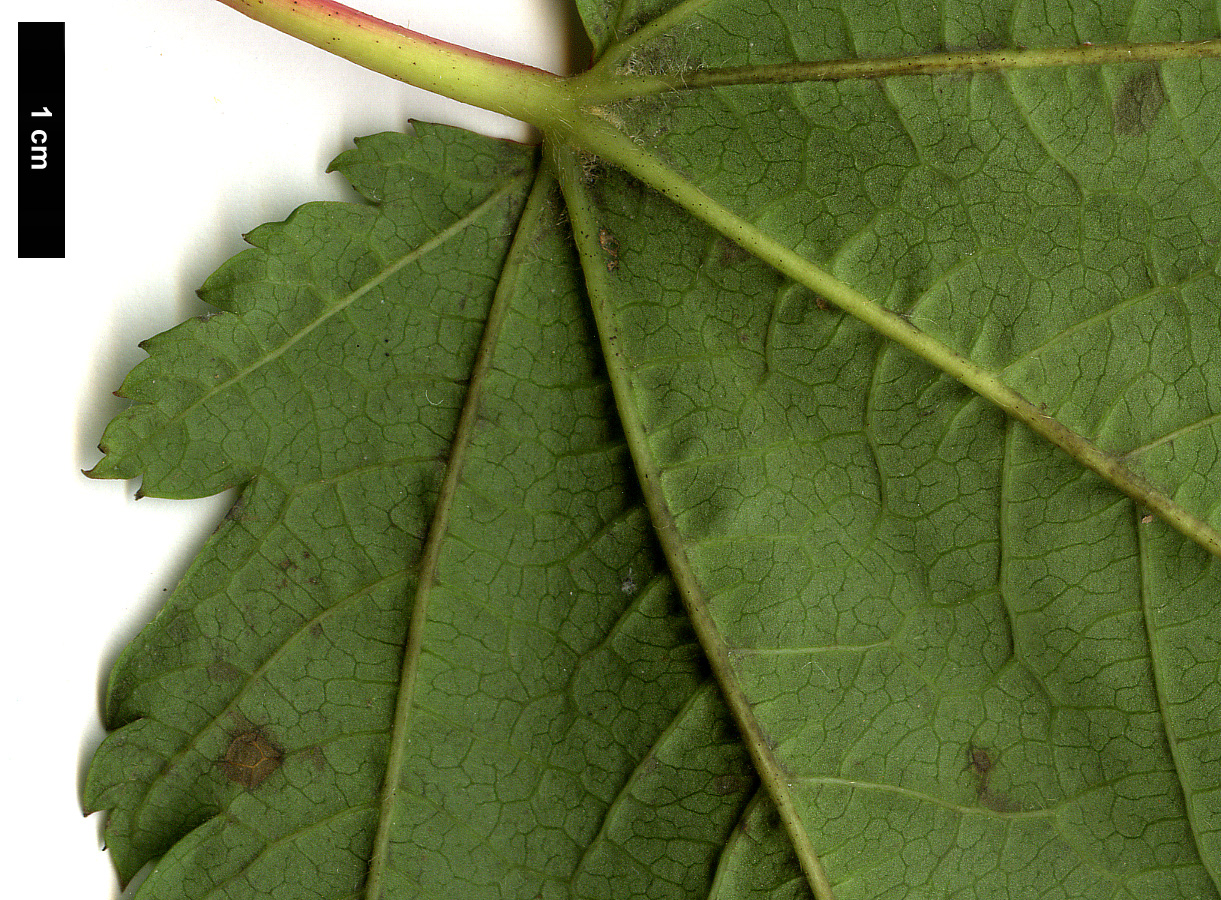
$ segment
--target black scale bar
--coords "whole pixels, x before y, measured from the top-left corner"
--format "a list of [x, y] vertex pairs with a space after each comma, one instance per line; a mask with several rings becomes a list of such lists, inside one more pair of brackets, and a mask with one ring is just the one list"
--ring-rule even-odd
[[18, 223], [18, 257], [23, 258], [65, 258], [65, 27], [63, 22], [18, 22], [18, 102], [17, 107]]

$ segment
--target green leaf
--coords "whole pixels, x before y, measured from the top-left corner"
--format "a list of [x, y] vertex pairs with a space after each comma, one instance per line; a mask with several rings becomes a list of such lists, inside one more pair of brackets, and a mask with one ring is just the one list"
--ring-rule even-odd
[[88, 773], [86, 808], [108, 811], [107, 841], [124, 882], [152, 862], [138, 897], [462, 897], [1221, 898], [1221, 506], [1215, 501], [1221, 439], [1221, 9], [1205, 4], [832, 5], [578, 1], [598, 61], [570, 83], [574, 117], [545, 123], [541, 151], [432, 126], [365, 139], [334, 163], [367, 202], [310, 205], [247, 236], [253, 246], [209, 278], [202, 295], [222, 312], [154, 338], [121, 391], [135, 403], [106, 430], [97, 477], [142, 477], [145, 495], [192, 498], [240, 485], [240, 498], [163, 610], [119, 660], [107, 695], [108, 736]]

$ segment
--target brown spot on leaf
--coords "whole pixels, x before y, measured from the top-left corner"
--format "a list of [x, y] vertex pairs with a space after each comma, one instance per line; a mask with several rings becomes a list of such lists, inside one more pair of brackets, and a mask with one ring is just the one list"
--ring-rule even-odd
[[327, 763], [325, 755], [320, 747], [312, 746], [306, 752], [306, 757], [313, 765], [316, 771], [322, 772], [326, 769]]
[[1159, 73], [1156, 69], [1149, 68], [1132, 74], [1122, 85], [1113, 110], [1115, 134], [1123, 136], [1139, 136], [1148, 132], [1155, 122], [1166, 99]]
[[993, 768], [994, 762], [988, 750], [984, 748], [972, 746], [970, 752], [970, 767], [977, 777], [986, 778]]
[[723, 796], [743, 792], [751, 786], [751, 779], [736, 775], [720, 775], [713, 779], [711, 786], [712, 793], [718, 796]]
[[972, 744], [968, 748], [968, 769], [975, 779], [977, 799], [981, 805], [996, 812], [1007, 813], [1020, 811], [1021, 805], [1002, 793], [993, 789], [991, 785], [991, 778], [996, 769], [997, 762], [991, 751], [986, 748]]
[[247, 790], [254, 790], [268, 777], [279, 768], [283, 760], [283, 750], [272, 741], [264, 728], [259, 727], [234, 735], [219, 765], [225, 777]]
[[600, 227], [598, 236], [599, 244], [608, 258], [606, 265], [608, 273], [616, 270], [618, 266], [619, 256], [619, 245], [617, 239], [606, 227]]
[[990, 778], [995, 766], [995, 761], [990, 751], [982, 746], [978, 746], [972, 743], [967, 746], [967, 769], [975, 780], [977, 796], [982, 803], [989, 792]]
[[719, 248], [717, 253], [719, 265], [723, 267], [732, 267], [750, 258], [751, 254], [737, 243], [727, 238], [718, 237]]
[[980, 794], [979, 799], [981, 804], [987, 808], [999, 813], [1012, 813], [1021, 811], [1021, 805], [1003, 794], [989, 790]]
[[229, 682], [241, 680], [244, 678], [244, 673], [236, 666], [224, 659], [216, 659], [208, 666], [206, 671], [209, 678], [214, 681]]

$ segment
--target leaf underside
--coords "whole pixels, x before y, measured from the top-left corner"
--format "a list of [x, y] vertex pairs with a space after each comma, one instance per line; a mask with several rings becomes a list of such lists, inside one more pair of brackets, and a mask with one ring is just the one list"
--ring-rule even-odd
[[[210, 277], [201, 295], [221, 311], [153, 338], [120, 392], [134, 403], [107, 428], [97, 477], [141, 478], [145, 495], [195, 498], [238, 485], [240, 497], [162, 611], [120, 658], [108, 689], [106, 737], [87, 776], [85, 808], [108, 811], [107, 843], [124, 883], [152, 862], [139, 898], [624, 898], [1221, 898], [1221, 572], [1216, 558], [925, 360], [895, 346], [628, 175], [597, 160], [597, 148], [521, 147], [422, 124], [409, 134], [368, 137], [334, 163], [364, 202], [312, 204], [247, 236], [253, 246]], [[767, 236], [828, 271], [990, 372], [1216, 529], [1221, 413], [1221, 63], [1183, 61], [705, 88], [620, 99], [599, 110], [649, 155]], [[1221, 34], [1221, 7], [1204, 3], [912, 4], [577, 1], [605, 78], [965, 49], [1208, 39]]]

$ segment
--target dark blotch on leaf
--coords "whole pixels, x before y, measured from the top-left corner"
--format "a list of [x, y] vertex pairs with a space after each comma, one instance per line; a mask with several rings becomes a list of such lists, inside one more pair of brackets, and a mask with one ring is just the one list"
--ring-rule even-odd
[[739, 245], [727, 238], [717, 237], [716, 248], [717, 263], [722, 267], [732, 267], [751, 258], [751, 254]]
[[316, 771], [321, 772], [326, 769], [327, 763], [325, 755], [319, 747], [315, 746], [309, 748], [306, 753], [306, 757], [313, 765]]
[[1145, 134], [1155, 122], [1165, 101], [1165, 94], [1158, 70], [1150, 68], [1133, 74], [1124, 82], [1114, 106], [1114, 130], [1117, 135], [1128, 136], [1137, 136]]
[[968, 768], [976, 780], [976, 794], [981, 805], [998, 813], [1010, 813], [1020, 811], [1020, 804], [991, 787], [991, 777], [996, 767], [996, 761], [991, 752], [985, 748], [972, 745], [968, 749]]
[[237, 734], [233, 737], [219, 765], [226, 778], [249, 791], [255, 789], [268, 777], [279, 768], [283, 760], [283, 751], [267, 735], [264, 729], [257, 728]]
[[619, 246], [618, 241], [613, 234], [606, 227], [600, 227], [598, 237], [600, 246], [607, 257], [606, 267], [608, 272], [613, 272], [618, 268], [619, 258]]
[[738, 775], [722, 775], [713, 779], [711, 786], [712, 792], [718, 796], [723, 796], [743, 792], [751, 787], [752, 779]]
[[209, 678], [214, 681], [226, 682], [241, 681], [246, 675], [238, 668], [226, 660], [220, 659], [216, 659], [208, 666], [206, 671]]
[[1022, 811], [1021, 805], [1008, 797], [1002, 794], [990, 790], [982, 793], [979, 798], [981, 805], [997, 813], [1014, 813]]
[[986, 777], [993, 767], [994, 763], [992, 757], [986, 749], [979, 747], [972, 747], [971, 752], [970, 765], [972, 770], [980, 777]]
[[989, 783], [995, 764], [994, 758], [987, 749], [970, 743], [967, 749], [967, 769], [973, 777], [976, 783], [976, 793], [981, 802], [985, 802], [984, 798], [989, 795]]

